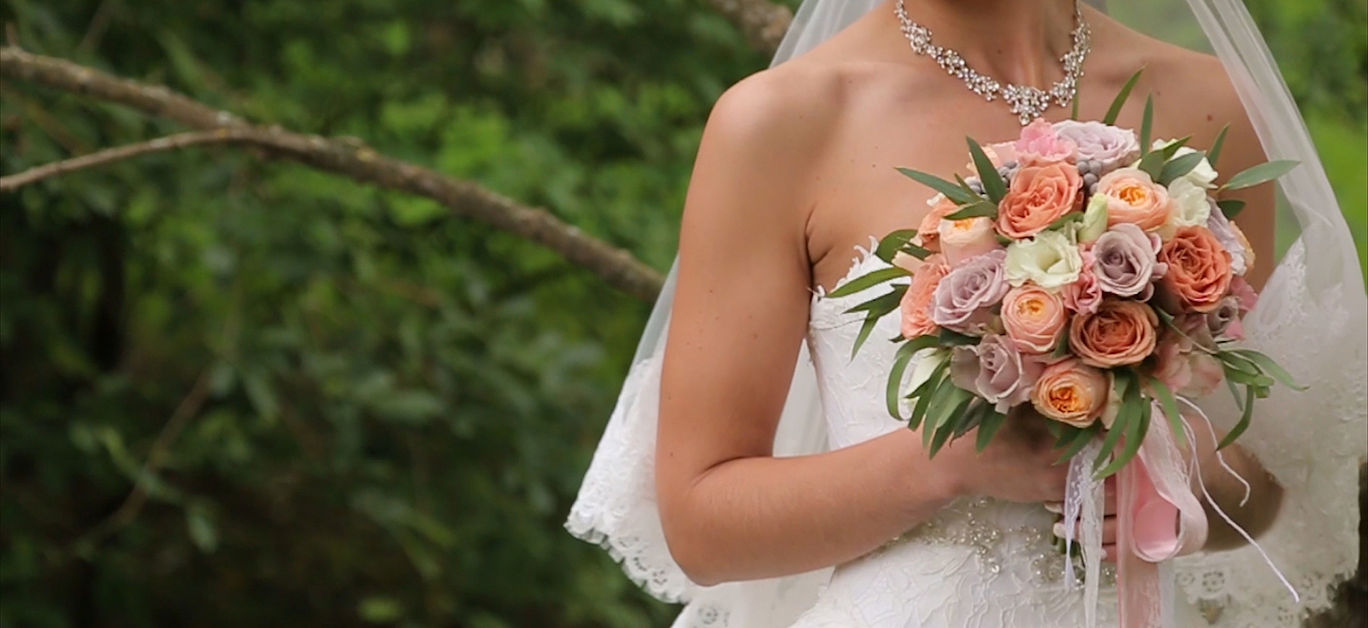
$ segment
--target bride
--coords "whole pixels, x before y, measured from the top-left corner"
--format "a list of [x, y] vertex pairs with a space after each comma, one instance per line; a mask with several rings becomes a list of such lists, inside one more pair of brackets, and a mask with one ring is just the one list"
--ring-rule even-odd
[[[895, 166], [947, 175], [964, 171], [965, 135], [990, 143], [1012, 137], [1032, 118], [1064, 119], [1075, 96], [1080, 119], [1099, 119], [1131, 73], [1146, 68], [1136, 91], [1154, 95], [1154, 137], [1193, 136], [1193, 145], [1208, 146], [1225, 123], [1232, 125], [1219, 170], [1231, 174], [1268, 158], [1296, 158], [1302, 165], [1280, 183], [1300, 233], [1280, 262], [1275, 264], [1275, 195], [1271, 185], [1245, 190], [1241, 223], [1261, 260], [1249, 277], [1264, 296], [1246, 321], [1249, 344], [1267, 352], [1312, 387], [1305, 393], [1281, 390], [1260, 405], [1254, 428], [1224, 454], [1227, 472], [1213, 454], [1216, 433], [1200, 434], [1195, 451], [1207, 489], [1229, 521], [1214, 513], [1205, 551], [1178, 560], [1176, 625], [1285, 626], [1328, 604], [1328, 588], [1352, 572], [1357, 554], [1356, 470], [1364, 451], [1365, 296], [1351, 242], [1302, 124], [1243, 7], [1236, 1], [1190, 1], [1191, 8], [1157, 0], [1128, 10], [1176, 32], [1204, 32], [1221, 59], [1141, 35], [1102, 10], [1067, 0], [808, 0], [799, 11], [773, 66], [734, 85], [718, 101], [704, 131], [685, 206], [679, 257], [567, 525], [573, 534], [604, 545], [636, 580], [659, 598], [688, 603], [675, 626], [1083, 626], [1084, 596], [1063, 579], [1063, 558], [1053, 547], [1051, 508], [1064, 498], [1065, 471], [1048, 437], [1012, 420], [983, 454], [957, 442], [930, 460], [919, 436], [886, 416], [882, 390], [894, 349], [874, 343], [850, 358], [859, 318], [844, 311], [872, 294], [827, 298], [831, 288], [884, 262], [866, 252], [872, 236], [919, 224], [931, 193], [895, 172]], [[984, 84], [1038, 86], [1052, 94], [1044, 106], [984, 97]], [[1237, 414], [1227, 398], [1200, 402], [1219, 428]], [[1106, 586], [1099, 606], [1101, 625], [1115, 625], [1115, 592]], [[1140, 106], [1124, 107], [1117, 125], [1139, 128]], [[873, 337], [896, 335], [896, 315], [882, 319]], [[1109, 517], [1103, 539], [1111, 544], [1114, 525]]]

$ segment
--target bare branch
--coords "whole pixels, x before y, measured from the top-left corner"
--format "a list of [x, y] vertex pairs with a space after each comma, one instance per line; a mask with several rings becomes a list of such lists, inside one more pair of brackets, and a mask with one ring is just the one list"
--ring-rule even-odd
[[293, 132], [280, 128], [254, 125], [228, 112], [211, 107], [168, 89], [117, 77], [61, 59], [32, 54], [11, 46], [0, 50], [0, 77], [25, 81], [120, 104], [204, 130], [228, 129], [229, 142], [246, 143], [266, 148], [271, 156], [295, 161], [359, 181], [432, 199], [462, 216], [478, 220], [551, 249], [570, 262], [590, 270], [618, 289], [644, 300], [653, 300], [663, 282], [660, 274], [634, 257], [631, 253], [605, 243], [564, 222], [543, 209], [526, 207], [474, 183], [450, 178], [429, 169], [391, 158], [363, 145]]
[[102, 150], [91, 154], [38, 166], [17, 174], [0, 177], [0, 192], [12, 192], [21, 187], [49, 178], [100, 166], [153, 153], [175, 150], [201, 145], [250, 141], [250, 135], [239, 129], [223, 128], [211, 131], [187, 132], [129, 145]]
[[740, 28], [746, 36], [751, 45], [764, 52], [771, 53], [776, 50], [793, 18], [793, 13], [789, 8], [766, 0], [708, 0], [712, 6]]

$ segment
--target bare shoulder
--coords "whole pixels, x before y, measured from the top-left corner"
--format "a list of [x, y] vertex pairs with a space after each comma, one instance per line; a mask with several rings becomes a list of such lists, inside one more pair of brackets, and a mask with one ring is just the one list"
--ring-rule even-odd
[[1194, 143], [1202, 145], [1214, 138], [1219, 129], [1229, 123], [1233, 132], [1241, 132], [1248, 127], [1248, 118], [1224, 66], [1217, 57], [1162, 41], [1128, 28], [1106, 17], [1101, 17], [1097, 26], [1105, 48], [1093, 57], [1107, 59], [1099, 69], [1107, 82], [1118, 87], [1137, 69], [1144, 68], [1144, 74], [1131, 101], [1142, 104], [1146, 92], [1154, 97], [1158, 124], [1188, 134], [1194, 134]]

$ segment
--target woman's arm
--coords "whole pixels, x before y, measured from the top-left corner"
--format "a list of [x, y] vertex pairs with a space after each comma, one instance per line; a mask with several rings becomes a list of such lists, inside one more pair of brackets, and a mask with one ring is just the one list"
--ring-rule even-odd
[[[980, 491], [978, 481], [996, 482], [998, 491], [1025, 502], [1059, 498], [1063, 492], [1064, 467], [1053, 467], [1048, 439], [1003, 437], [982, 459], [973, 457], [972, 446], [950, 446], [931, 462], [922, 450], [920, 436], [905, 429], [838, 451], [793, 458], [772, 458], [772, 442], [807, 324], [810, 298], [810, 263], [807, 256], [805, 186], [815, 179], [814, 163], [835, 120], [830, 99], [814, 99], [777, 76], [762, 73], [735, 86], [719, 101], [705, 130], [686, 202], [681, 238], [678, 283], [663, 370], [656, 475], [663, 526], [672, 554], [692, 579], [703, 584], [797, 573], [849, 560], [868, 552], [930, 516], [959, 493]], [[973, 475], [956, 471], [967, 459], [980, 466]], [[1029, 459], [1034, 469], [1000, 471]]]

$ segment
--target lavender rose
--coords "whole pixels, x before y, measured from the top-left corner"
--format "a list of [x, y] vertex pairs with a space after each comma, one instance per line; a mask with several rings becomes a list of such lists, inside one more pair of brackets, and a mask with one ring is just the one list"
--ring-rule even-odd
[[963, 261], [944, 277], [936, 289], [931, 311], [931, 319], [936, 325], [965, 334], [982, 335], [988, 331], [988, 326], [994, 317], [990, 308], [1000, 302], [1009, 288], [1004, 276], [1005, 250], [998, 249]]
[[1243, 276], [1249, 268], [1248, 259], [1250, 251], [1246, 248], [1244, 239], [1236, 233], [1236, 227], [1227, 219], [1222, 211], [1214, 205], [1214, 201], [1209, 201], [1212, 205], [1206, 223], [1207, 228], [1215, 237], [1217, 241], [1231, 255], [1231, 271], [1234, 276]]
[[1243, 331], [1240, 325], [1240, 303], [1238, 298], [1233, 296], [1226, 296], [1215, 309], [1204, 314], [1207, 329], [1212, 337], [1224, 337], [1238, 339], [1243, 338]]
[[1140, 299], [1147, 300], [1152, 292], [1152, 284], [1167, 271], [1167, 265], [1156, 261], [1156, 257], [1162, 245], [1159, 235], [1146, 233], [1137, 226], [1130, 223], [1119, 223], [1097, 239], [1092, 248], [1094, 259], [1093, 271], [1101, 290], [1118, 296], [1127, 297], [1144, 294]]
[[1072, 141], [1076, 145], [1077, 157], [1080, 161], [1097, 161], [1100, 165], [1099, 176], [1122, 166], [1130, 164], [1139, 156], [1139, 144], [1133, 131], [1093, 121], [1082, 122], [1070, 120], [1064, 120], [1054, 124], [1054, 128], [1059, 137]]
[[1043, 368], [1039, 362], [1022, 356], [1011, 340], [1004, 336], [991, 334], [984, 336], [979, 345], [959, 345], [954, 348], [951, 358], [950, 373], [952, 381], [957, 387], [973, 392], [994, 405], [997, 411], [1005, 413], [1008, 409], [1029, 399], [1033, 387]]

